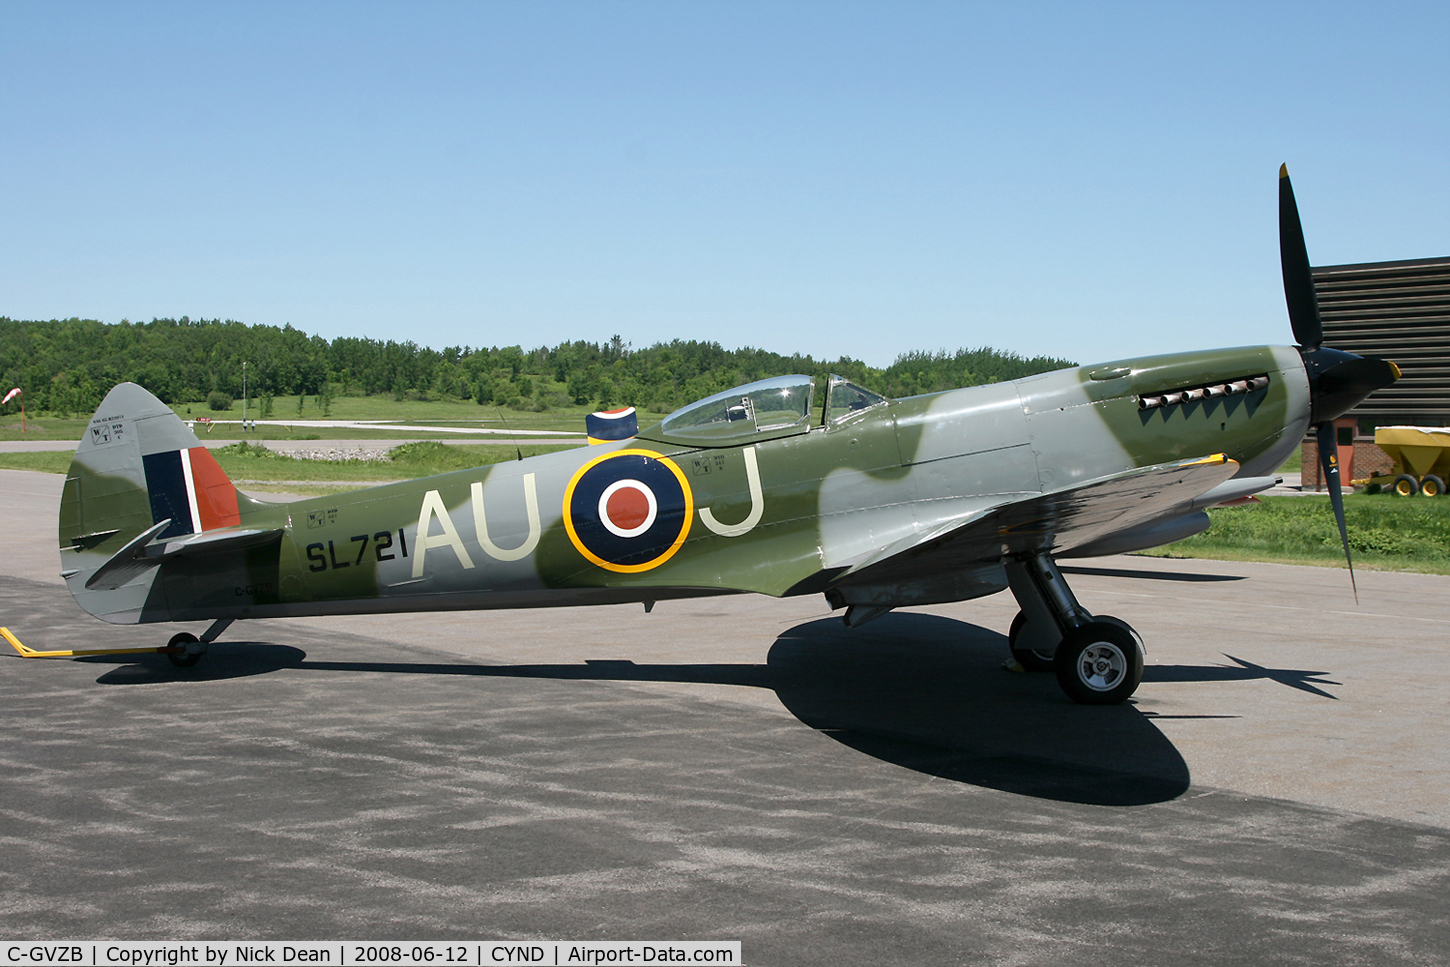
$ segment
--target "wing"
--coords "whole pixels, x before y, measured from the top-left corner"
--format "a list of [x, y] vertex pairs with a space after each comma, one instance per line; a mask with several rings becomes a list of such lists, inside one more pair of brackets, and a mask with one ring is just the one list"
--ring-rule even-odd
[[1198, 499], [1231, 478], [1240, 465], [1220, 454], [1130, 470], [1061, 490], [1016, 500], [945, 524], [925, 535], [915, 535], [886, 547], [850, 568], [834, 582], [838, 586], [900, 585], [958, 571], [978, 569], [1017, 554], [1046, 552], [1056, 554], [1092, 543], [1110, 535], [1156, 520], [1197, 509]]

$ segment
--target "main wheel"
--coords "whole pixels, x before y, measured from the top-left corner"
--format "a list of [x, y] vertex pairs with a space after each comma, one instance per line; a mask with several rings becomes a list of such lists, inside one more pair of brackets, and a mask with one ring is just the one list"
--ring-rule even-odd
[[1028, 672], [1049, 672], [1055, 668], [1053, 653], [1039, 650], [1017, 647], [1017, 641], [1027, 621], [1026, 614], [1020, 610], [1011, 623], [1008, 637], [1011, 656]]
[[1406, 497], [1415, 495], [1420, 489], [1420, 485], [1416, 478], [1409, 474], [1401, 474], [1395, 478], [1392, 487], [1394, 493], [1399, 496]]
[[167, 656], [173, 665], [180, 667], [190, 667], [196, 665], [202, 655], [200, 651], [192, 652], [187, 649], [188, 645], [199, 641], [196, 635], [184, 631], [172, 637], [168, 643], [168, 648], [182, 650], [178, 651], [168, 651]]
[[1081, 704], [1107, 705], [1121, 703], [1132, 695], [1141, 681], [1143, 673], [1143, 653], [1133, 634], [1122, 625], [1096, 620], [1068, 632], [1057, 650], [1054, 665], [1059, 684], [1072, 700]]
[[1421, 494], [1427, 497], [1436, 497], [1442, 495], [1445, 490], [1445, 483], [1443, 479], [1436, 475], [1431, 474], [1422, 478], [1420, 482], [1420, 488]]
[[1095, 622], [1104, 622], [1117, 625], [1128, 633], [1135, 640], [1141, 654], [1146, 658], [1146, 647], [1142, 638], [1135, 629], [1125, 621], [1114, 616], [1097, 614], [1092, 616]]

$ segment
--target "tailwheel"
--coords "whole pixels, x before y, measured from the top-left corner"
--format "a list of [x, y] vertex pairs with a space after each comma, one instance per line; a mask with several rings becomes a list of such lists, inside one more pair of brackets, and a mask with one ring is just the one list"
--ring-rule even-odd
[[1132, 695], [1140, 683], [1143, 675], [1143, 653], [1135, 636], [1127, 626], [1116, 619], [1094, 619], [1069, 631], [1056, 651], [1054, 665], [1059, 684], [1072, 700], [1081, 704], [1109, 705], [1121, 703]]
[[[180, 667], [190, 667], [196, 665], [201, 658], [202, 652], [200, 641], [197, 636], [188, 632], [183, 632], [172, 637], [168, 643], [168, 649], [174, 649], [167, 652], [167, 656], [173, 665]], [[193, 650], [192, 645], [198, 646]]]
[[1011, 623], [1008, 638], [1009, 648], [1013, 659], [1027, 672], [1050, 672], [1055, 668], [1053, 652], [1029, 648], [1019, 648], [1017, 642], [1028, 620], [1024, 611], [1019, 611]]

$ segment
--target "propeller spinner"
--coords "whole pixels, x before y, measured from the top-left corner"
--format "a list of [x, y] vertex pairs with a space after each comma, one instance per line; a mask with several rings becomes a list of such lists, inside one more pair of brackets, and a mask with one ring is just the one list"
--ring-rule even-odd
[[1319, 459], [1341, 538], [1356, 600], [1357, 596], [1343, 503], [1334, 420], [1376, 390], [1392, 384], [1402, 374], [1393, 362], [1322, 347], [1322, 324], [1297, 206], [1285, 164], [1280, 168], [1279, 195], [1279, 218], [1282, 274], [1290, 323], [1309, 379], [1311, 403], [1310, 423], [1316, 426]]

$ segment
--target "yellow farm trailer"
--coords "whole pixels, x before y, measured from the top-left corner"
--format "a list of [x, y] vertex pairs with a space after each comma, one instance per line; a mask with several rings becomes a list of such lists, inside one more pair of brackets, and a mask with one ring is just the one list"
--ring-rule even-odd
[[1450, 428], [1395, 426], [1376, 428], [1375, 443], [1391, 457], [1395, 465], [1389, 473], [1373, 475], [1365, 482], [1389, 489], [1402, 496], [1412, 496], [1417, 493], [1432, 497], [1442, 495], [1446, 488], [1446, 480], [1450, 478]]

